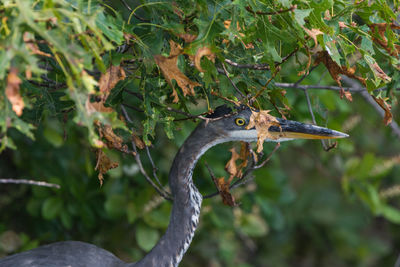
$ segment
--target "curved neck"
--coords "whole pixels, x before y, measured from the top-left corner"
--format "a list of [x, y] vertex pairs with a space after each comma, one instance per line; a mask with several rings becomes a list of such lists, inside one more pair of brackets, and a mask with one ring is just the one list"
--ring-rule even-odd
[[215, 132], [207, 128], [204, 122], [198, 126], [186, 140], [176, 155], [170, 170], [169, 179], [169, 183], [174, 200], [169, 225], [164, 235], [150, 252], [141, 260], [134, 265], [135, 267], [140, 266], [153, 267], [151, 266], [169, 267], [178, 265], [191, 242], [199, 221], [202, 196], [198, 191], [192, 180], [192, 173], [198, 159], [211, 147], [223, 141]]

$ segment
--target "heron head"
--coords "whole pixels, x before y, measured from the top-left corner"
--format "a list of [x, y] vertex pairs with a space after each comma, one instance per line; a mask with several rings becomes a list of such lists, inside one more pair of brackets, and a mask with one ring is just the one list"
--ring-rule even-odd
[[278, 118], [274, 118], [275, 122], [272, 125], [264, 126], [269, 128], [265, 130], [262, 125], [254, 126], [249, 125], [253, 112], [260, 112], [243, 105], [233, 110], [225, 105], [215, 109], [214, 113], [209, 116], [209, 118], [222, 118], [212, 122], [213, 126], [217, 127], [219, 132], [229, 141], [243, 141], [250, 142], [257, 141], [261, 131], [265, 133], [267, 131], [269, 137], [264, 140], [267, 141], [279, 142], [297, 139], [328, 139], [345, 138], [349, 136], [344, 133], [326, 128], [309, 124]]

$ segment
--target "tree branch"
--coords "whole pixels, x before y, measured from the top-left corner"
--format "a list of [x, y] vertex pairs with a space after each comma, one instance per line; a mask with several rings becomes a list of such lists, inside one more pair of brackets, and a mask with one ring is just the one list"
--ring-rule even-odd
[[17, 179], [5, 178], [1, 178], [0, 181], [1, 184], [23, 184], [34, 185], [38, 186], [55, 188], [60, 189], [61, 187], [61, 186], [57, 184], [49, 183], [42, 181], [38, 181], [23, 179]]
[[[361, 95], [365, 100], [368, 103], [374, 108], [379, 115], [383, 118], [385, 114], [384, 110], [376, 103], [372, 97], [365, 88], [355, 81], [345, 76], [342, 76], [343, 81], [348, 84], [352, 86], [350, 87], [353, 88], [359, 91]], [[393, 133], [400, 139], [400, 128], [396, 121], [393, 120], [390, 124], [388, 124], [391, 128]]]
[[[146, 180], [164, 199], [171, 201], [172, 199], [170, 195], [164, 190], [156, 185], [150, 177], [145, 170], [141, 161], [140, 155], [137, 150], [136, 145], [132, 139], [131, 143], [133, 151], [133, 154], [138, 165], [140, 171], [145, 178]], [[129, 123], [133, 123], [133, 122], [130, 118], [124, 106], [122, 105], [121, 104], [121, 109], [123, 114], [125, 118]]]
[[269, 12], [257, 11], [253, 11], [251, 7], [250, 6], [246, 6], [245, 9], [249, 12], [256, 15], [275, 15], [287, 12], [294, 11], [297, 7], [297, 5], [293, 5], [288, 9], [282, 9], [275, 11]]
[[[134, 17], [143, 22], [150, 22], [150, 20], [147, 20], [134, 13], [133, 14]], [[132, 12], [133, 11], [131, 7], [129, 6], [125, 0], [120, 0], [127, 9]]]
[[225, 75], [227, 78], [231, 83], [234, 88], [241, 97], [242, 99], [245, 98], [244, 94], [242, 93], [236, 85], [231, 79], [229, 76], [228, 70], [227, 72], [224, 62], [223, 64], [222, 62], [222, 65]]
[[[229, 59], [225, 59], [224, 61], [228, 64], [235, 67], [240, 68], [250, 69], [257, 70], [270, 70], [270, 66], [269, 65], [265, 63], [257, 64], [243, 64], [237, 63]], [[289, 54], [284, 57], [281, 62], [277, 62], [275, 63], [275, 67], [276, 67], [282, 64], [286, 61], [297, 52], [299, 48], [298, 47], [295, 49]]]

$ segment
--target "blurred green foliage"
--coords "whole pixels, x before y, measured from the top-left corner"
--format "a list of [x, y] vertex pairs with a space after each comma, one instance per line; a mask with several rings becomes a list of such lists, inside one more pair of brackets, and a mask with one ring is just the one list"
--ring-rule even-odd
[[[356, 67], [356, 74], [365, 79], [369, 93], [393, 103], [392, 114], [396, 120], [398, 87], [398, 34], [390, 23], [397, 20], [399, 1], [333, 1], [329, 0], [229, 1], [126, 1], [131, 11], [120, 1], [3, 0], [0, 4], [0, 177], [42, 180], [60, 185], [61, 189], [22, 185], [0, 184], [0, 256], [29, 249], [45, 243], [73, 239], [93, 243], [113, 252], [124, 260], [136, 261], [153, 247], [168, 225], [171, 204], [160, 197], [141, 175], [132, 155], [100, 147], [119, 167], [109, 171], [101, 188], [97, 179], [95, 150], [99, 149], [101, 140], [94, 122], [110, 125], [128, 144], [133, 130], [146, 144], [152, 144], [151, 151], [161, 182], [166, 185], [169, 167], [178, 148], [197, 124], [174, 110], [195, 115], [203, 113], [225, 102], [213, 93], [236, 102], [240, 97], [220, 68], [226, 58], [240, 64], [263, 64], [271, 69], [262, 71], [225, 64], [230, 78], [244, 95], [253, 96], [262, 91], [255, 105], [298, 121], [311, 122], [307, 99], [301, 89], [288, 89], [284, 92], [275, 82], [293, 83], [299, 80], [298, 74], [309, 69], [309, 58], [314, 61], [318, 50], [326, 50], [337, 66]], [[340, 98], [337, 92], [319, 89], [308, 91], [317, 124], [350, 133], [350, 138], [338, 141], [338, 148], [325, 152], [318, 141], [296, 141], [283, 144], [267, 165], [254, 173], [255, 180], [233, 191], [240, 207], [224, 207], [219, 197], [204, 200], [199, 228], [192, 244], [181, 266], [394, 266], [400, 242], [399, 178], [399, 141], [367, 102], [355, 93], [351, 103]], [[175, 82], [168, 84], [153, 59], [154, 55], [169, 56], [171, 39], [183, 47], [178, 59], [178, 67], [188, 78], [201, 84], [192, 95], [185, 96]], [[229, 160], [231, 143], [214, 147], [199, 162], [194, 173], [195, 182], [204, 195], [215, 190], [204, 162], [209, 163], [217, 177], [226, 175], [224, 165]], [[102, 95], [98, 87], [99, 78], [113, 65], [122, 67], [128, 76], [113, 88], [105, 103], [113, 112], [88, 109], [88, 103], [96, 103]], [[6, 92], [13, 69], [21, 81], [19, 88], [25, 107], [21, 117], [16, 114]], [[336, 85], [325, 66], [320, 64], [304, 79], [303, 84]], [[204, 57], [201, 62], [204, 73], [195, 68], [190, 59], [202, 47], [209, 47], [216, 56], [215, 64]], [[378, 29], [371, 30], [370, 25], [385, 23], [386, 47], [375, 40], [383, 40]], [[152, 167], [144, 151], [140, 151], [145, 168], [150, 172]], [[122, 118], [121, 104], [127, 107], [131, 123]], [[182, 34], [198, 35], [193, 42], [183, 41]], [[306, 30], [319, 29], [315, 41]], [[171, 93], [177, 90], [179, 102], [174, 104]], [[266, 143], [264, 152], [272, 151], [274, 145]], [[390, 80], [376, 69], [377, 63]], [[38, 54], [32, 44], [48, 56]], [[373, 91], [385, 85], [386, 90]]]

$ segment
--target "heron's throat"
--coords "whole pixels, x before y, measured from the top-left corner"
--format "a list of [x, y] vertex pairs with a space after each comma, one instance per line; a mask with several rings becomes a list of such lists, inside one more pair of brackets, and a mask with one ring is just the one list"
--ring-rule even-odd
[[173, 205], [169, 225], [164, 235], [152, 250], [147, 256], [137, 263], [137, 266], [169, 266], [177, 266], [190, 245], [199, 221], [202, 197], [192, 180], [192, 176], [193, 170], [199, 158], [211, 147], [225, 140], [207, 128], [205, 124], [200, 124], [186, 140], [178, 152], [173, 162], [169, 176], [169, 182], [173, 198]]

